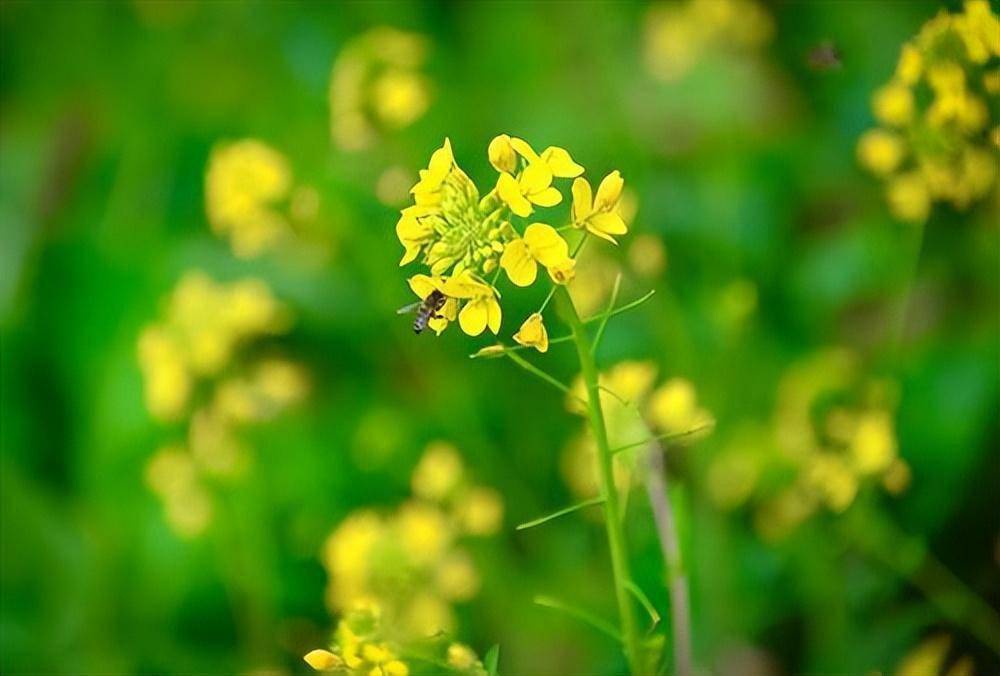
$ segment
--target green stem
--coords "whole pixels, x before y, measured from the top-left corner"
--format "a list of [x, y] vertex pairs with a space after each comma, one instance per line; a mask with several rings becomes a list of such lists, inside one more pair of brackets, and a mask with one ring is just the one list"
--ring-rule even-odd
[[597, 450], [597, 460], [607, 536], [609, 545], [616, 598], [619, 611], [622, 639], [626, 657], [632, 674], [640, 674], [645, 670], [637, 621], [627, 585], [631, 579], [624, 529], [619, 516], [620, 512], [618, 495], [614, 482], [612, 457], [601, 404], [597, 369], [586, 330], [565, 287], [560, 285], [555, 296], [559, 313], [571, 330], [577, 350], [582, 375], [587, 391], [588, 414]]

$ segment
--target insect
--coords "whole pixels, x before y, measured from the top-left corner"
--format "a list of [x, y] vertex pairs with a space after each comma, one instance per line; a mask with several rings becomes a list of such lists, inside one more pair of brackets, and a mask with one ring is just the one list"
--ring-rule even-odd
[[826, 71], [838, 69], [842, 66], [842, 55], [840, 49], [831, 40], [824, 40], [812, 48], [807, 55], [807, 61], [809, 66], [813, 69], [819, 71]]
[[447, 299], [443, 293], [435, 289], [421, 301], [401, 308], [396, 312], [399, 314], [405, 314], [411, 312], [416, 311], [416, 315], [414, 319], [413, 326], [414, 333], [419, 334], [427, 327], [430, 320], [439, 317], [438, 313], [443, 307]]

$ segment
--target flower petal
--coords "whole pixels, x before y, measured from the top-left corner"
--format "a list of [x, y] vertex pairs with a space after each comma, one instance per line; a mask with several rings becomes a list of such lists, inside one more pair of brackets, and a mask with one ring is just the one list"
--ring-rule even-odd
[[513, 136], [510, 140], [511, 145], [517, 153], [526, 159], [529, 163], [538, 161], [539, 157], [527, 142], [522, 139]]
[[536, 312], [529, 316], [522, 325], [519, 330], [513, 337], [516, 342], [527, 347], [533, 347], [542, 353], [546, 352], [548, 348], [548, 335], [541, 314]]
[[619, 171], [615, 170], [606, 176], [602, 181], [598, 189], [593, 207], [595, 211], [610, 211], [617, 203], [620, 198], [624, 183]]
[[480, 335], [486, 328], [489, 318], [488, 298], [478, 298], [467, 302], [459, 314], [459, 324], [462, 329], [467, 335], [474, 336]]
[[559, 147], [551, 146], [542, 151], [541, 159], [547, 163], [555, 177], [564, 178], [573, 178], [581, 175], [584, 171], [584, 167], [576, 163], [565, 149]]
[[572, 216], [575, 223], [582, 223], [592, 212], [593, 207], [592, 202], [592, 189], [587, 179], [578, 176], [573, 183], [572, 188], [573, 201], [572, 208]]
[[547, 267], [567, 257], [569, 249], [567, 243], [552, 226], [542, 223], [533, 223], [526, 228], [523, 241], [530, 256]]
[[529, 286], [535, 281], [537, 274], [537, 265], [530, 253], [528, 243], [523, 239], [516, 239], [507, 244], [501, 257], [500, 264], [513, 284], [523, 287]]
[[433, 291], [438, 288], [439, 284], [431, 276], [420, 274], [416, 274], [407, 281], [411, 289], [416, 295], [422, 299], [426, 298]]
[[540, 161], [530, 162], [522, 173], [519, 181], [522, 192], [528, 195], [542, 192], [550, 187], [553, 179], [552, 173], [547, 164]]
[[496, 188], [499, 196], [503, 202], [507, 204], [513, 213], [522, 217], [527, 217], [532, 213], [533, 209], [530, 202], [525, 198], [517, 181], [510, 173], [503, 173], [499, 176]]
[[554, 206], [560, 203], [562, 199], [561, 193], [555, 187], [550, 187], [539, 193], [529, 195], [529, 200], [535, 204], [545, 207], [549, 207]]
[[547, 271], [554, 282], [558, 284], [568, 284], [575, 276], [575, 267], [576, 261], [571, 258], [568, 257], [550, 266], [547, 266]]
[[502, 315], [501, 307], [495, 296], [491, 296], [485, 300], [487, 306], [488, 318], [488, 326], [490, 330], [494, 335], [498, 334], [501, 327]]
[[506, 134], [502, 134], [495, 137], [490, 143], [488, 147], [488, 157], [491, 164], [497, 171], [502, 172], [512, 173], [516, 170], [518, 160], [511, 142], [511, 138]]

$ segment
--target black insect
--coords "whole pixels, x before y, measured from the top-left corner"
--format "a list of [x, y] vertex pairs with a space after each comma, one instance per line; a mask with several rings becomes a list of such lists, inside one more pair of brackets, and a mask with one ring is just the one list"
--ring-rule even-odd
[[414, 319], [413, 326], [414, 333], [419, 334], [427, 327], [430, 320], [439, 317], [438, 313], [443, 307], [447, 299], [446, 295], [435, 289], [421, 301], [402, 308], [397, 312], [400, 314], [416, 311], [416, 315]]

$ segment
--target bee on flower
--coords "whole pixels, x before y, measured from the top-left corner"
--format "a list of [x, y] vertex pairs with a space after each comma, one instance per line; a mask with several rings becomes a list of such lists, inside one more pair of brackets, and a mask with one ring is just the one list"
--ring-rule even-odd
[[[410, 287], [422, 302], [440, 303], [425, 323], [439, 335], [456, 319], [463, 332], [475, 337], [487, 330], [498, 335], [502, 324], [501, 294], [497, 286], [503, 273], [514, 287], [532, 287], [540, 278], [540, 267], [554, 287], [572, 282], [576, 272], [576, 254], [588, 234], [613, 242], [629, 230], [619, 211], [624, 183], [618, 170], [602, 179], [595, 198], [581, 167], [564, 148], [550, 146], [539, 152], [524, 140], [501, 133], [488, 144], [487, 158], [497, 173], [496, 182], [483, 192], [458, 165], [449, 139], [435, 151], [410, 192], [414, 203], [402, 210], [395, 232], [404, 250], [400, 266], [418, 262], [428, 270], [409, 278]], [[542, 317], [544, 305], [516, 333], [513, 340], [545, 352], [548, 339]], [[560, 228], [538, 219], [541, 210], [561, 205], [565, 192], [573, 196], [572, 221]], [[574, 179], [570, 192], [563, 182]]]
[[873, 94], [872, 111], [881, 126], [863, 133], [857, 144], [857, 158], [862, 165], [886, 183], [885, 193], [890, 212], [900, 221], [921, 223], [927, 220], [935, 202], [945, 202], [962, 211], [989, 194], [997, 182], [997, 151], [1000, 147], [1000, 129], [987, 103], [1000, 91], [1000, 72], [990, 62], [1000, 55], [1000, 21], [986, 0], [967, 0], [961, 13], [941, 12], [925, 24], [915, 38], [902, 46], [893, 78]]

